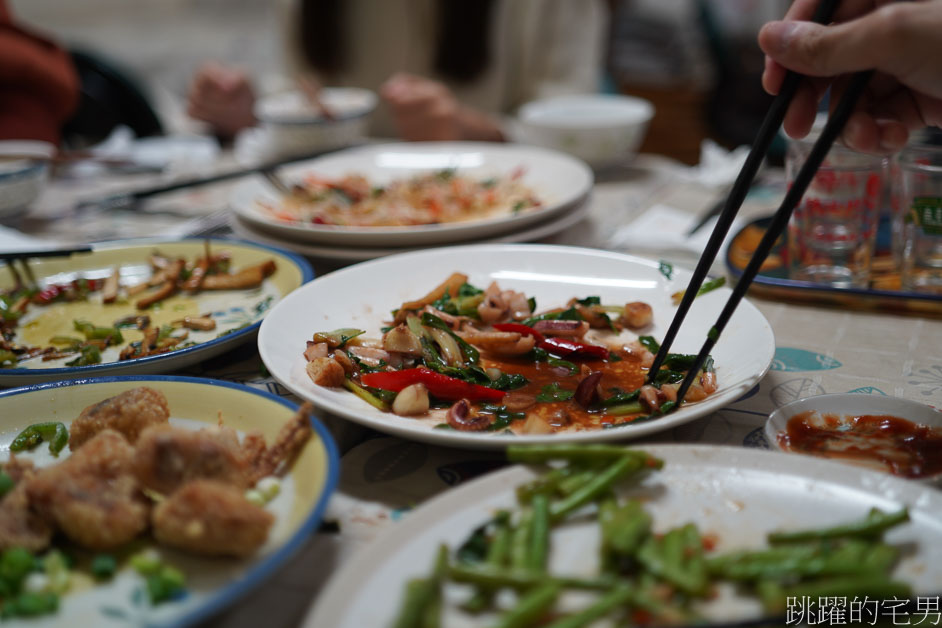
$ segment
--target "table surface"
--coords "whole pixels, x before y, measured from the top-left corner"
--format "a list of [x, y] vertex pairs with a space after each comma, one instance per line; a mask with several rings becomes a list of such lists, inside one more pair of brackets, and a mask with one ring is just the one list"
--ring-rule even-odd
[[[640, 442], [704, 443], [768, 448], [761, 430], [769, 412], [789, 401], [814, 394], [842, 392], [898, 396], [942, 407], [942, 319], [880, 312], [868, 312], [750, 298], [772, 325], [777, 347], [771, 369], [756, 388], [726, 409]], [[408, 517], [408, 509], [449, 488], [438, 469], [460, 461], [485, 461], [479, 468], [493, 468], [500, 459], [496, 454], [445, 449], [383, 436], [336, 417], [321, 416], [336, 438], [342, 457], [341, 481], [326, 518], [337, 523], [316, 533], [297, 556], [269, 582], [205, 625], [221, 628], [265, 625], [271, 628], [299, 625], [329, 576], [356, 550], [387, 526]], [[65, 243], [86, 242], [144, 236], [231, 235], [226, 200], [234, 182], [220, 183], [155, 197], [130, 210], [75, 209], [78, 202], [149, 185], [177, 175], [100, 175], [56, 178], [28, 212], [6, 224], [25, 233]], [[691, 267], [698, 261], [696, 252], [684, 246], [663, 250], [626, 249], [618, 231], [656, 205], [667, 205], [687, 214], [700, 215], [718, 199], [720, 192], [683, 176], [684, 166], [658, 156], [640, 155], [628, 166], [598, 174], [587, 216], [581, 223], [543, 242], [623, 251]], [[290, 393], [265, 374], [254, 345], [238, 348], [221, 360], [187, 370], [187, 374], [231, 380], [289, 397]], [[754, 188], [740, 213], [744, 220], [772, 213], [785, 192], [780, 171], [766, 174], [764, 184]], [[318, 276], [337, 268], [336, 263], [312, 260]], [[230, 157], [223, 156], [212, 167], [218, 171], [237, 167]], [[713, 267], [714, 274], [726, 274], [720, 260]], [[389, 472], [365, 474], [366, 465]], [[405, 467], [394, 463], [406, 458], [414, 463]]]

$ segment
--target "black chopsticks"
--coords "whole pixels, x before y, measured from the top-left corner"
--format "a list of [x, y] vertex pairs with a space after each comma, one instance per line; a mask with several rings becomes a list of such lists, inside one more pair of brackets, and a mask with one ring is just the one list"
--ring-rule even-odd
[[[778, 130], [782, 123], [787, 109], [802, 78], [799, 74], [789, 71], [784, 78], [781, 88], [764, 119], [751, 150], [729, 194], [708, 242], [698, 262], [691, 279], [649, 372], [647, 383], [651, 384], [664, 361], [686, 315], [722, 245], [735, 217], [738, 212]], [[822, 0], [813, 19], [816, 23], [828, 22], [837, 5], [837, 0]]]
[[[756, 139], [719, 215], [715, 226], [700, 258], [676, 312], [648, 374], [647, 384], [652, 384], [672, 345], [690, 307], [710, 269], [757, 173], [782, 122], [793, 97], [803, 77], [789, 70], [785, 77], [779, 92], [773, 101], [759, 129]], [[812, 21], [823, 24], [829, 21], [835, 10], [838, 0], [821, 0]], [[683, 398], [678, 397], [677, 407]], [[743, 283], [745, 277], [738, 282]]]
[[131, 208], [141, 201], [154, 196], [211, 184], [218, 183], [259, 173], [266, 175], [281, 166], [318, 157], [337, 150], [338, 149], [324, 149], [279, 159], [255, 166], [218, 173], [202, 177], [197, 177], [160, 184], [147, 188], [116, 194], [93, 200], [81, 201], [76, 205], [76, 209], [87, 208], [95, 208], [103, 210], [113, 210]]
[[67, 257], [74, 254], [91, 252], [94, 249], [89, 245], [81, 245], [75, 247], [40, 249], [28, 251], [27, 250], [8, 252], [0, 252], [0, 261], [11, 261], [20, 259], [50, 257]]
[[694, 364], [685, 377], [677, 393], [676, 407], [680, 405], [684, 397], [741, 300], [769, 254], [773, 246], [788, 224], [789, 218], [800, 201], [834, 142], [842, 131], [857, 101], [873, 74], [873, 70], [854, 74], [843, 95], [805, 161], [775, 214], [770, 225], [715, 323], [711, 328]]

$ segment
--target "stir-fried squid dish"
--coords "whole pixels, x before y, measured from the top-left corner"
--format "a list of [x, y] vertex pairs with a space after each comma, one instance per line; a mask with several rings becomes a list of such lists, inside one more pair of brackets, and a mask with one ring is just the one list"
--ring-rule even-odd
[[[98, 580], [109, 580], [120, 567], [118, 553], [148, 534], [156, 544], [203, 556], [244, 557], [253, 555], [266, 541], [275, 518], [264, 506], [279, 493], [280, 480], [312, 434], [308, 404], [283, 427], [271, 447], [260, 433], [251, 432], [242, 436], [222, 424], [197, 430], [170, 424], [167, 398], [158, 391], [141, 386], [86, 408], [67, 428], [64, 423], [40, 423], [29, 426], [12, 442], [10, 458], [0, 466], [0, 595], [3, 617], [37, 615], [55, 611], [61, 594], [69, 588], [69, 567], [63, 557], [74, 553], [75, 546], [91, 552], [88, 562], [74, 565], [74, 570], [86, 570]], [[186, 587], [183, 572], [161, 562], [158, 553], [144, 551], [132, 556], [127, 562], [144, 577], [151, 602], [158, 603], [174, 597]], [[46, 467], [35, 466], [25, 452], [44, 444], [61, 461]]]
[[[571, 299], [565, 306], [539, 311], [535, 299], [492, 283], [484, 290], [469, 284], [467, 275], [456, 273], [422, 298], [399, 305], [381, 338], [368, 338], [362, 329], [344, 329], [315, 333], [304, 351], [307, 373], [316, 385], [346, 388], [378, 409], [404, 416], [443, 416], [438, 428], [466, 431], [510, 431], [521, 435], [610, 428], [660, 416], [674, 407], [679, 386], [696, 356], [670, 353], [650, 385], [644, 384], [659, 346], [653, 337], [628, 333], [641, 332], [652, 323], [652, 308], [647, 303], [603, 304], [597, 295]], [[716, 375], [710, 358], [686, 396], [685, 401], [701, 401], [717, 389]]]
[[309, 175], [277, 206], [263, 205], [274, 218], [284, 221], [321, 225], [364, 227], [421, 225], [476, 220], [500, 214], [513, 214], [542, 207], [542, 203], [532, 190], [520, 182], [523, 171], [519, 169], [509, 176], [476, 179], [458, 174], [453, 170], [444, 170], [393, 181], [383, 186], [374, 185], [364, 176], [352, 175], [331, 179]]
[[[161, 354], [197, 344], [191, 336], [191, 332], [210, 332], [216, 330], [218, 324], [211, 313], [171, 318], [163, 324], [154, 324], [152, 315], [166, 300], [178, 295], [188, 297], [207, 291], [240, 290], [256, 289], [277, 270], [274, 259], [232, 271], [229, 252], [211, 251], [207, 242], [204, 254], [191, 262], [181, 258], [173, 258], [156, 251], [149, 257], [150, 272], [148, 277], [125, 276], [118, 265], [105, 277], [79, 277], [64, 283], [49, 283], [42, 287], [24, 279], [13, 264], [7, 265], [14, 278], [13, 288], [0, 293], [0, 368], [18, 367], [28, 360], [52, 361], [69, 358], [64, 366], [83, 366], [102, 363], [102, 351], [110, 347], [122, 347], [117, 359], [125, 360]], [[71, 320], [70, 331], [79, 335], [58, 334], [29, 344], [18, 339], [18, 332], [34, 324], [33, 313], [60, 303], [94, 303], [100, 307], [92, 313], [98, 321], [94, 322], [81, 318]], [[108, 311], [136, 312], [108, 319]]]

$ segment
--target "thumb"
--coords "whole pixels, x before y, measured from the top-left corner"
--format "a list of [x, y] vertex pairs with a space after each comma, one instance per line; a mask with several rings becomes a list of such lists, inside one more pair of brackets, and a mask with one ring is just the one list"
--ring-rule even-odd
[[833, 76], [845, 73], [877, 68], [881, 64], [880, 53], [885, 57], [888, 49], [887, 31], [876, 12], [843, 24], [823, 26], [811, 22], [795, 21], [777, 21], [766, 24], [759, 33], [759, 45], [768, 56], [786, 68], [810, 76]]

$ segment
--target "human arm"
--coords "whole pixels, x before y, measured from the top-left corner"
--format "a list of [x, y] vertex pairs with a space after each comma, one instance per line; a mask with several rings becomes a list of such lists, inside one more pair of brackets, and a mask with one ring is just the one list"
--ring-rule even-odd
[[32, 33], [15, 23], [4, 2], [0, 0], [0, 101], [0, 139], [33, 139], [58, 143], [62, 125], [74, 111], [79, 101], [79, 79], [68, 53], [53, 42]]
[[942, 4], [940, 0], [891, 4], [885, 0], [846, 0], [841, 3], [832, 25], [820, 26], [809, 22], [818, 0], [796, 0], [783, 20], [766, 24], [759, 33], [759, 45], [767, 55], [763, 81], [766, 92], [778, 93], [787, 68], [814, 78], [802, 82], [785, 116], [784, 129], [792, 137], [803, 137], [810, 131], [820, 99], [829, 85], [834, 85], [833, 104], [838, 99], [844, 83], [844, 74], [869, 69], [878, 70], [845, 128], [842, 139], [848, 146], [864, 152], [882, 153], [898, 151], [906, 142], [910, 131], [929, 125], [942, 125]]

